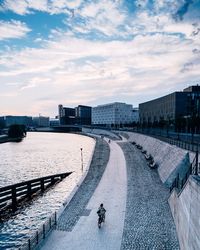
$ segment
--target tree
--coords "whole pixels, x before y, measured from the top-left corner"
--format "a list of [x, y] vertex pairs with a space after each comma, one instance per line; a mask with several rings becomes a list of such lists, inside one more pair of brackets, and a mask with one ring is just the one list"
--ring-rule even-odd
[[26, 136], [26, 132], [25, 127], [24, 125], [14, 124], [15, 125], [11, 125], [8, 130], [8, 136], [11, 138], [24, 138], [22, 137]]

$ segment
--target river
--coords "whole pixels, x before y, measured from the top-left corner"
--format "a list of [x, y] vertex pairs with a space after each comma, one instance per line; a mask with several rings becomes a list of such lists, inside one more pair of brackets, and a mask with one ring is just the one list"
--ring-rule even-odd
[[17, 214], [7, 221], [0, 223], [0, 249], [16, 249], [33, 233], [41, 226], [52, 213], [58, 210], [69, 195], [82, 176], [81, 153], [80, 147], [82, 148], [83, 156], [83, 169], [85, 170], [91, 159], [93, 150], [95, 145], [95, 141], [92, 138], [76, 134], [56, 133], [46, 133], [30, 132], [22, 142], [18, 143], [8, 143], [0, 144], [0, 187], [1, 187], [44, 176], [65, 172], [75, 171], [68, 177], [67, 177], [53, 188], [35, 200], [30, 204], [22, 209]]

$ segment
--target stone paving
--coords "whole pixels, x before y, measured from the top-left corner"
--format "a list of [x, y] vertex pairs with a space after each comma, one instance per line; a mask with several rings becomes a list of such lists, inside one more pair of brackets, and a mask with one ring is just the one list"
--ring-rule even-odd
[[123, 236], [121, 246], [121, 250], [134, 250], [132, 249], [141, 250], [146, 249], [153, 250], [151, 249], [164, 250], [172, 250], [179, 249], [179, 244], [177, 238], [176, 231], [168, 202], [169, 190], [165, 188], [160, 179], [156, 170], [152, 170], [147, 166], [146, 161], [141, 152], [128, 142], [121, 142], [120, 145], [124, 152], [127, 164], [127, 175], [128, 181], [126, 213], [125, 218]]
[[92, 160], [88, 173], [83, 182], [79, 188], [77, 193], [75, 194], [70, 202], [61, 215], [58, 221], [57, 228], [59, 230], [67, 231], [71, 231], [78, 220], [79, 220], [80, 216], [81, 216], [88, 212], [84, 210], [87, 204], [94, 192], [103, 174], [109, 159], [109, 147], [107, 143], [103, 140], [99, 138], [96, 138], [96, 144], [93, 157]]

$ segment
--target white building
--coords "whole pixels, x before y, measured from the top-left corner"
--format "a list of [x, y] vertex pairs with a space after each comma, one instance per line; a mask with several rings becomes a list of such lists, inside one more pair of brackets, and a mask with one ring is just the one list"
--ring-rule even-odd
[[113, 103], [102, 105], [97, 106], [92, 108], [92, 124], [95, 125], [103, 125], [114, 126], [118, 126], [126, 124], [129, 124], [133, 122], [133, 109], [132, 105], [118, 102], [114, 102], [116, 103]]

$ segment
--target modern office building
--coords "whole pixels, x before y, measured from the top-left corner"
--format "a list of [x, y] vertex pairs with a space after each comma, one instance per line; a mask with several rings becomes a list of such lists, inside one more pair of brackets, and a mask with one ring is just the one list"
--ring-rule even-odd
[[63, 107], [64, 106], [60, 104], [58, 107], [58, 114], [60, 115], [58, 115], [60, 123], [60, 125], [67, 125], [74, 124], [75, 122], [75, 108]]
[[200, 86], [196, 85], [197, 86], [191, 86], [187, 88], [182, 91], [172, 93], [167, 95], [147, 102], [139, 104], [139, 115], [141, 124], [151, 124], [162, 121], [170, 122], [175, 121], [180, 118], [184, 118], [199, 117], [200, 115]]
[[114, 127], [132, 123], [133, 121], [133, 109], [132, 105], [118, 102], [114, 102], [109, 104], [101, 105], [92, 108], [92, 124], [95, 125], [107, 126]]
[[75, 108], [75, 112], [76, 122], [77, 124], [86, 125], [91, 125], [91, 116], [92, 108], [89, 106], [79, 105]]
[[59, 105], [58, 108], [59, 117], [60, 125], [91, 125], [91, 109], [93, 109], [89, 106], [79, 105], [76, 107], [75, 108], [63, 107], [63, 105]]

